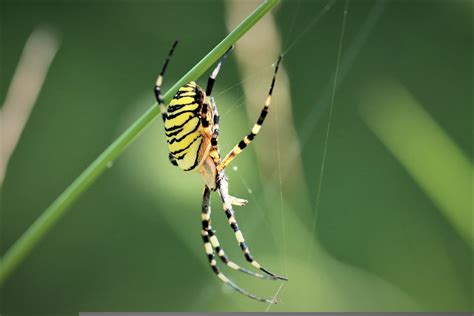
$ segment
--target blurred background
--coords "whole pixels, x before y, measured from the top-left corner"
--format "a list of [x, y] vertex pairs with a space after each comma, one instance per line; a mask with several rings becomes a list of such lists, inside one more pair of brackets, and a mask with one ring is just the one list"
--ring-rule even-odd
[[[252, 253], [267, 268], [290, 278], [286, 284], [256, 279], [222, 268], [228, 276], [253, 294], [278, 298], [279, 304], [271, 306], [248, 299], [223, 285], [209, 269], [200, 236], [201, 179], [197, 173], [186, 174], [169, 164], [161, 119], [155, 120], [68, 211], [1, 287], [1, 315], [28, 314], [73, 315], [81, 311], [430, 311], [473, 311], [472, 247], [472, 97], [473, 46], [472, 1], [349, 1], [343, 37], [341, 41], [345, 1], [283, 1], [239, 42], [218, 77], [214, 93], [221, 116], [221, 151], [226, 154], [252, 126], [266, 96], [276, 58], [281, 51], [285, 54], [272, 108], [259, 137], [228, 170], [231, 194], [250, 200], [248, 205], [235, 211]], [[1, 170], [1, 256], [41, 213], [106, 147], [155, 102], [152, 87], [173, 40], [181, 40], [165, 77], [165, 91], [257, 6], [259, 1], [41, 1], [3, 0], [1, 6], [1, 80], [0, 84], [2, 161]], [[246, 266], [217, 198], [213, 196], [213, 224], [229, 257]], [[339, 46], [342, 54], [337, 67]], [[205, 86], [205, 75], [198, 82]]]

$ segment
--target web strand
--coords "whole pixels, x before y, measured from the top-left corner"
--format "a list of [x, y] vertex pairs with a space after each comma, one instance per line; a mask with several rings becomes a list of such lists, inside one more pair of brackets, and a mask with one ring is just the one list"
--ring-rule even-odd
[[[335, 97], [337, 85], [340, 61], [341, 59], [343, 43], [345, 33], [348, 9], [348, 0], [345, 1], [340, 37], [339, 41], [335, 73], [332, 92], [327, 129], [326, 130], [320, 176], [316, 197], [315, 214], [312, 221], [311, 236], [313, 236], [315, 231], [320, 198], [326, 161], [328, 143], [332, 118]], [[283, 53], [284, 56], [302, 37], [306, 33], [329, 11], [336, 0], [330, 0], [323, 9], [308, 25], [287, 48]], [[280, 189], [281, 217], [282, 215], [282, 227], [284, 238], [284, 221], [283, 198], [282, 184], [281, 163], [279, 134], [277, 131], [277, 142], [278, 174]], [[277, 297], [284, 284], [283, 282], [274, 294], [273, 299]], [[269, 312], [272, 304], [269, 304], [264, 312]], [[286, 259], [286, 245], [283, 245], [284, 256]], [[308, 248], [311, 249], [313, 239], [312, 237]], [[310, 252], [308, 252], [308, 265], [311, 258], [310, 256]], [[277, 125], [278, 127], [278, 111], [276, 114]], [[286, 272], [286, 263], [285, 265], [285, 274]]]
[[298, 35], [291, 43], [282, 53], [283, 57], [284, 56], [302, 39], [304, 35], [310, 31], [330, 9], [331, 9], [335, 2], [335, 0], [329, 0], [329, 1], [324, 7], [308, 24], [302, 32], [298, 34]]
[[[280, 142], [279, 113], [278, 108], [275, 108], [276, 129], [275, 129], [277, 145], [277, 155], [278, 169], [279, 183], [280, 203], [281, 225], [282, 229], [283, 243], [282, 242], [283, 254], [282, 259], [284, 274], [287, 275], [287, 264], [286, 242], [285, 219], [283, 192], [282, 178], [281, 169], [281, 163]], [[285, 282], [282, 282], [273, 297], [273, 300], [275, 300], [283, 286], [284, 286]], [[268, 312], [273, 304], [269, 304], [264, 312]]]
[[[312, 220], [312, 224], [310, 236], [310, 241], [308, 247], [310, 250], [314, 242], [314, 233], [316, 229], [317, 219], [319, 211], [319, 207], [321, 198], [321, 193], [323, 182], [324, 174], [326, 163], [328, 143], [333, 113], [334, 103], [337, 87], [337, 83], [339, 72], [339, 68], [341, 57], [344, 38], [346, 26], [349, 0], [346, 0], [345, 2], [342, 22], [341, 33], [339, 41], [339, 45], [338, 49], [336, 66], [329, 110], [329, 114], [325, 137], [323, 151], [323, 156], [320, 171], [320, 175], [316, 195], [314, 211], [314, 215]], [[308, 266], [310, 266], [311, 256], [311, 251], [308, 251]]]

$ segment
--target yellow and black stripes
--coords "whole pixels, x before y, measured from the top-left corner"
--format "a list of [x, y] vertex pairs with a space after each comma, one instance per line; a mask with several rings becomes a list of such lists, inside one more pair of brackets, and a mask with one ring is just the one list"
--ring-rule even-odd
[[[216, 261], [216, 255], [227, 267], [262, 279], [287, 280], [287, 278], [277, 275], [261, 266], [252, 256], [237, 222], [231, 204], [242, 206], [248, 202], [228, 195], [228, 184], [224, 172], [225, 167], [243, 150], [250, 144], [259, 132], [268, 112], [281, 58], [277, 62], [269, 92], [263, 108], [257, 121], [249, 134], [243, 138], [221, 162], [218, 142], [219, 132], [219, 116], [216, 104], [211, 94], [218, 74], [231, 48], [223, 55], [209, 77], [205, 91], [194, 82], [190, 82], [179, 89], [166, 109], [161, 91], [164, 74], [177, 44], [175, 41], [169, 52], [168, 56], [156, 81], [154, 90], [164, 122], [165, 134], [168, 145], [170, 162], [186, 171], [197, 169], [201, 174], [205, 183], [201, 216], [202, 226], [201, 234], [210, 267], [220, 280], [238, 292], [258, 301], [270, 303], [276, 303], [275, 299], [268, 299], [257, 296], [246, 291], [238, 286], [221, 272]], [[210, 198], [211, 190], [218, 190], [220, 195], [226, 216], [246, 260], [255, 268], [261, 270], [257, 272], [246, 269], [231, 261], [220, 244], [216, 234], [211, 225], [211, 215]]]
[[171, 101], [165, 116], [165, 133], [168, 145], [169, 153], [179, 167], [186, 171], [194, 169], [198, 164], [200, 160], [199, 155], [203, 141], [201, 130], [202, 123], [201, 114], [204, 96], [203, 92], [195, 82], [191, 82], [180, 88]]
[[216, 166], [220, 163], [220, 153], [218, 145], [219, 127], [219, 117], [218, 110], [213, 97], [210, 97], [210, 100], [213, 111], [213, 123], [211, 139], [210, 144], [211, 142], [211, 149], [209, 153], [210, 156], [213, 160]]
[[280, 56], [276, 64], [274, 73], [268, 95], [265, 101], [264, 106], [261, 111], [260, 115], [256, 123], [253, 127], [250, 133], [246, 136], [231, 150], [217, 167], [217, 170], [220, 171], [226, 168], [238, 154], [239, 154], [253, 141], [255, 137], [259, 132], [268, 113], [269, 107], [271, 103], [272, 95], [278, 71], [282, 56]]
[[277, 278], [262, 274], [251, 271], [241, 267], [237, 264], [229, 259], [225, 253], [219, 242], [214, 230], [212, 229], [211, 222], [210, 194], [211, 190], [205, 185], [203, 196], [203, 200], [201, 217], [202, 227], [203, 230], [207, 231], [211, 244], [215, 252], [221, 261], [229, 267], [233, 269], [256, 277], [266, 279], [270, 279], [275, 280]]
[[[154, 92], [157, 101], [159, 105], [160, 111], [163, 121], [165, 121], [166, 117], [166, 112], [167, 112], [161, 92], [161, 87], [163, 80], [164, 74], [166, 70], [169, 63], [171, 57], [179, 41], [175, 41], [172, 47], [169, 52], [161, 71], [155, 83]], [[176, 166], [178, 165], [171, 152], [168, 156], [169, 160], [172, 164]]]
[[161, 87], [163, 80], [164, 75], [172, 55], [179, 41], [175, 41], [172, 47], [169, 52], [161, 71], [156, 81], [154, 89], [155, 96], [159, 105], [163, 121], [165, 121], [166, 115], [166, 108], [164, 104], [163, 97], [161, 93]]
[[287, 281], [289, 279], [286, 277], [280, 276], [262, 267], [252, 256], [237, 222], [232, 206], [231, 199], [228, 193], [228, 184], [225, 175], [221, 172], [217, 187], [220, 195], [223, 206], [223, 208], [228, 220], [228, 222], [234, 232], [237, 241], [244, 255], [245, 259], [255, 267], [273, 278]]
[[269, 303], [276, 303], [276, 301], [259, 297], [248, 292], [238, 286], [222, 273], [218, 267], [215, 257], [216, 253], [225, 264], [231, 268], [260, 278], [269, 278], [265, 276], [242, 268], [228, 259], [220, 245], [216, 235], [215, 234], [210, 225], [210, 189], [205, 185], [203, 196], [202, 215], [202, 227], [201, 234], [204, 244], [204, 248], [211, 268], [218, 278], [238, 292], [256, 300]]
[[274, 304], [276, 303], [276, 300], [272, 300], [259, 297], [246, 291], [238, 286], [233, 282], [229, 278], [223, 274], [217, 266], [217, 261], [216, 263], [214, 252], [210, 240], [209, 236], [207, 231], [203, 230], [201, 232], [205, 250], [208, 258], [209, 264], [212, 270], [217, 276], [220, 280], [231, 287], [238, 292], [250, 298], [263, 302]]

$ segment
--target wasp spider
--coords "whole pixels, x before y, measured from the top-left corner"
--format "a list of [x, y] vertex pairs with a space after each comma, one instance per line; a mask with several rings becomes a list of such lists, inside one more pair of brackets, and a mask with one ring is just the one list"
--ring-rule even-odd
[[[278, 280], [287, 280], [287, 278], [273, 273], [263, 267], [252, 257], [235, 217], [232, 205], [244, 206], [248, 201], [229, 195], [227, 179], [224, 172], [225, 168], [251, 143], [260, 130], [268, 111], [279, 65], [281, 59], [281, 55], [276, 65], [269, 92], [257, 121], [250, 133], [246, 136], [221, 160], [218, 143], [219, 127], [219, 117], [216, 104], [211, 94], [215, 80], [226, 57], [231, 48], [223, 55], [208, 79], [206, 90], [204, 90], [193, 81], [180, 88], [166, 109], [161, 92], [161, 86], [164, 74], [177, 43], [176, 41], [170, 51], [156, 82], [154, 90], [163, 119], [169, 151], [169, 159], [172, 164], [186, 171], [197, 170], [201, 175], [204, 181], [204, 187], [201, 219], [202, 217], [202, 229], [201, 233], [210, 266], [219, 279], [237, 291], [249, 297], [263, 302], [276, 303], [275, 299], [265, 299], [252, 294], [239, 287], [221, 272], [217, 265], [215, 255], [226, 265], [231, 268], [259, 278]], [[217, 191], [220, 196], [226, 216], [245, 258], [255, 268], [264, 273], [257, 273], [239, 266], [227, 257], [211, 225], [210, 191]]]

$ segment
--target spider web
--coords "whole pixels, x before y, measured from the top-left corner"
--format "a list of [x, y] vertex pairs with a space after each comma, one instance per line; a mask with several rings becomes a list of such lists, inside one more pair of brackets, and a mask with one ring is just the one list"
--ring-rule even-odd
[[[314, 235], [316, 230], [326, 163], [333, 111], [337, 89], [354, 63], [357, 56], [382, 14], [385, 6], [385, 0], [375, 1], [363, 23], [345, 50], [343, 50], [345, 34], [349, 9], [349, 0], [345, 0], [341, 19], [341, 28], [337, 47], [335, 69], [324, 90], [329, 93], [324, 93], [315, 101], [311, 111], [305, 120], [298, 137], [300, 142], [298, 150], [286, 150], [291, 154], [290, 161], [296, 159], [301, 153], [307, 144], [311, 135], [319, 123], [319, 119], [327, 109], [329, 113], [324, 137], [322, 159], [312, 215], [310, 233], [311, 238], [307, 246], [308, 250], [307, 265], [311, 263], [311, 252], [314, 242]], [[334, 0], [329, 0], [326, 4], [310, 21], [305, 23], [303, 30], [293, 37], [294, 30], [300, 11], [302, 0], [299, 0], [294, 9], [282, 52], [283, 56], [291, 55], [291, 51], [302, 41], [306, 39], [306, 35], [315, 29], [318, 23], [334, 6], [338, 2]], [[283, 182], [284, 174], [281, 167], [281, 151], [278, 106], [271, 109], [275, 114], [275, 133], [277, 160], [278, 168], [274, 175], [274, 179], [278, 184], [281, 226], [282, 243], [281, 258], [284, 274], [287, 275], [287, 261], [285, 216]], [[261, 68], [219, 92], [216, 96], [221, 96], [237, 88], [241, 88], [244, 83], [259, 77], [274, 65], [268, 65]], [[262, 211], [263, 207], [242, 174], [238, 171], [238, 167], [234, 166], [233, 173], [237, 174], [241, 183], [247, 190], [256, 208]], [[221, 116], [226, 116], [242, 107], [246, 102], [243, 91], [240, 97], [223, 112]], [[277, 299], [286, 282], [282, 282], [271, 297]], [[268, 312], [274, 304], [268, 304], [264, 311]], [[268, 189], [264, 189], [263, 195]]]

